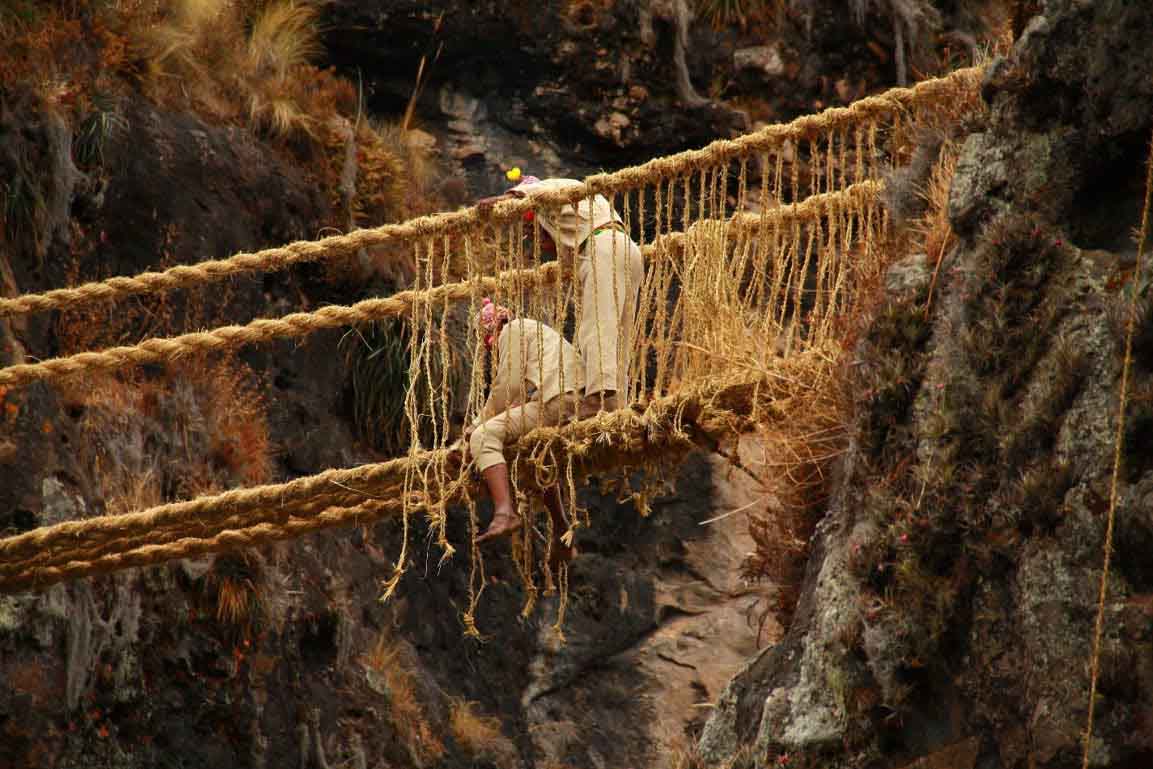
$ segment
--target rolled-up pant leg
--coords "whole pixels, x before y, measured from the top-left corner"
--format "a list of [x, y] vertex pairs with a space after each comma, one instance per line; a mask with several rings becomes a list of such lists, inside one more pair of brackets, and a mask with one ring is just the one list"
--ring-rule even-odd
[[566, 393], [552, 399], [543, 406], [537, 401], [514, 407], [480, 424], [471, 435], [469, 448], [479, 470], [483, 471], [492, 466], [506, 462], [503, 452], [504, 448], [537, 427], [555, 425], [577, 416], [578, 403], [574, 394]]
[[605, 391], [626, 392], [628, 385], [627, 379], [632, 357], [633, 328], [643, 274], [643, 258], [640, 250], [628, 236], [618, 230], [607, 230], [590, 238], [580, 261], [578, 275], [581, 282], [582, 311], [577, 330], [577, 345], [585, 366], [585, 390], [589, 395]]

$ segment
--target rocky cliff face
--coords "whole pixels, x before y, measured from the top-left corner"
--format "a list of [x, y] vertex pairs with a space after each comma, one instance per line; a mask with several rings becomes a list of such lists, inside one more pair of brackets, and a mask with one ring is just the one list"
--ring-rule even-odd
[[1050, 0], [1006, 57], [990, 66], [984, 88], [993, 116], [964, 146], [951, 188], [949, 214], [960, 243], [942, 262], [932, 303], [927, 299], [933, 265], [915, 256], [901, 265], [904, 290], [891, 293], [860, 348], [856, 432], [833, 503], [818, 529], [799, 611], [782, 642], [757, 654], [730, 684], [704, 731], [701, 750], [710, 761], [749, 766], [1079, 767], [1089, 688], [1088, 673], [1110, 489], [1127, 304], [1136, 290], [1140, 296], [1113, 564], [1109, 580], [1091, 766], [1138, 767], [1153, 762], [1149, 602], [1150, 461], [1145, 433], [1150, 382], [1146, 357], [1148, 265], [1134, 275], [1133, 227], [1139, 222], [1153, 109], [1153, 74], [1143, 48], [1153, 37], [1147, 12], [1117, 0]]
[[[964, 63], [996, 14], [974, 15], [981, 4], [908, 2], [899, 6], [920, 21], [900, 41], [892, 36], [894, 7], [884, 4], [813, 0], [767, 3], [697, 3], [690, 0], [577, 0], [555, 3], [370, 0], [330, 3], [327, 39], [335, 63], [364, 81], [369, 106], [382, 112], [401, 113], [414, 98], [417, 124], [437, 134], [444, 152], [465, 168], [474, 189], [485, 195], [501, 188], [503, 169], [519, 164], [539, 176], [556, 175], [576, 178], [637, 163], [756, 127], [760, 122], [784, 122], [797, 115], [844, 103], [897, 82], [895, 46], [904, 45], [922, 72], [935, 70], [949, 44]], [[698, 11], [707, 6], [762, 10], [759, 21], [746, 28], [715, 26]]]

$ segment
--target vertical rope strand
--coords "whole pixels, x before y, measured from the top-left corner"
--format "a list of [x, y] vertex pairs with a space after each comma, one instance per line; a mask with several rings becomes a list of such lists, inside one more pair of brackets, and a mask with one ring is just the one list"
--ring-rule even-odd
[[1128, 313], [1125, 346], [1121, 380], [1108, 513], [1103, 549], [1103, 565], [1099, 585], [1099, 598], [1094, 628], [1090, 666], [1090, 688], [1086, 724], [1083, 741], [1082, 769], [1089, 769], [1090, 753], [1100, 661], [1101, 643], [1111, 563], [1120, 471], [1123, 451], [1125, 416], [1129, 394], [1128, 390], [1132, 359], [1132, 347], [1137, 311], [1136, 306], [1146, 241], [1148, 237], [1151, 202], [1153, 198], [1153, 138], [1151, 136], [1147, 166], [1145, 195], [1139, 235], [1138, 250], [1133, 282], [1133, 293]]

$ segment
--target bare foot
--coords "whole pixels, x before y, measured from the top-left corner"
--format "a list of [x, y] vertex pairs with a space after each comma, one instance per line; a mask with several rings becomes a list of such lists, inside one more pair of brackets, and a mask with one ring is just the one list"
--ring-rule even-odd
[[512, 533], [520, 529], [522, 525], [522, 521], [519, 515], [510, 509], [499, 509], [495, 511], [494, 516], [487, 530], [477, 537], [476, 541], [480, 543], [499, 538]]

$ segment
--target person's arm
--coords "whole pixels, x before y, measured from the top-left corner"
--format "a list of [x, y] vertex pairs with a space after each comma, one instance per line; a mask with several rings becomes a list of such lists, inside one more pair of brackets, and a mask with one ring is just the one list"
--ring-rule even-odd
[[520, 192], [508, 191], [499, 195], [491, 196], [479, 199], [474, 204], [482, 215], [489, 215], [496, 204], [504, 201], [518, 198], [522, 196]]

